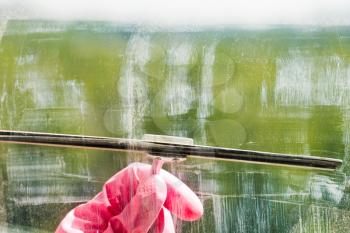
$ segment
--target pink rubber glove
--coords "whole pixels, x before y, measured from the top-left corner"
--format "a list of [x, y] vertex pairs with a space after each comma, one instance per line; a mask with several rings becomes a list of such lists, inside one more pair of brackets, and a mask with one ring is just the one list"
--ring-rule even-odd
[[170, 212], [183, 220], [191, 221], [199, 219], [203, 213], [203, 207], [197, 196], [181, 181], [171, 174], [161, 169], [163, 161], [155, 159], [152, 166], [141, 163], [134, 163], [125, 168], [109, 179], [103, 186], [103, 191], [98, 194], [90, 201], [75, 208], [68, 213], [57, 228], [56, 233], [145, 233], [149, 232], [162, 233], [175, 233], [174, 226]]

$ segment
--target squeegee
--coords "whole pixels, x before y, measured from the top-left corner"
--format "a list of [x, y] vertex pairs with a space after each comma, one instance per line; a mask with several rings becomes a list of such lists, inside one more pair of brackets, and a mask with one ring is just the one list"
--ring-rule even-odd
[[199, 145], [195, 145], [192, 139], [188, 138], [177, 137], [161, 135], [155, 135], [145, 134], [142, 140], [136, 139], [131, 139], [93, 136], [62, 134], [31, 132], [21, 131], [0, 130], [0, 142], [26, 144], [30, 144], [50, 146], [71, 147], [87, 148], [107, 150], [138, 151], [162, 157], [177, 158], [195, 157], [234, 160], [245, 162], [262, 163], [276, 164], [307, 167], [327, 169], [335, 169], [342, 164], [342, 160], [316, 156], [284, 154], [259, 151]]

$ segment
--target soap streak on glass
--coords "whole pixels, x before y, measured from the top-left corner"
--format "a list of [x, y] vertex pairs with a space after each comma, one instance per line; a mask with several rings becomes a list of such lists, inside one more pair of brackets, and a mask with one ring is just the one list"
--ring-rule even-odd
[[[313, 170], [293, 167], [193, 158], [170, 164], [165, 164], [164, 168], [176, 175], [198, 194], [204, 205], [204, 215], [199, 221], [188, 223], [176, 219], [176, 232], [292, 232], [349, 232], [350, 208], [349, 168], [350, 118], [350, 61], [349, 30], [329, 27], [307, 30], [291, 27], [268, 28], [261, 30], [234, 28], [213, 31], [209, 29], [157, 30], [98, 22], [9, 21], [0, 25], [0, 128], [5, 129], [134, 138], [140, 139], [144, 133], [192, 137], [195, 143], [283, 153], [327, 156], [344, 160], [344, 166], [336, 171]], [[0, 232], [52, 232], [68, 210], [94, 196], [108, 178], [131, 162], [149, 162], [148, 157], [139, 152], [115, 152], [22, 145], [0, 144]]]
[[202, 135], [200, 138], [202, 140], [196, 143], [205, 145], [206, 143], [205, 119], [211, 116], [213, 112], [213, 93], [212, 89], [213, 81], [213, 66], [215, 59], [215, 54], [216, 44], [214, 41], [212, 44], [203, 48], [204, 56], [202, 66], [202, 71], [200, 83], [200, 91], [198, 100], [198, 104], [197, 117], [199, 122], [198, 127], [198, 133]]
[[144, 72], [145, 65], [150, 58], [149, 50], [150, 42], [149, 36], [144, 36], [136, 34], [132, 36], [129, 40], [126, 52], [126, 57], [122, 75], [119, 80], [118, 87], [122, 103], [121, 102], [122, 115], [120, 124], [123, 128], [126, 138], [140, 138], [143, 134], [143, 129], [142, 122], [148, 102], [148, 94], [147, 77]]

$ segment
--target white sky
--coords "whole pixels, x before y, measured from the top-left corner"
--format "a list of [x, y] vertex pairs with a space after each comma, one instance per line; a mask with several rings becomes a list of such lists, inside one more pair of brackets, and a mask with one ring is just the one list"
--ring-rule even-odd
[[32, 18], [49, 19], [72, 20], [100, 20], [113, 21], [125, 23], [140, 23], [162, 25], [193, 25], [246, 24], [260, 25], [271, 24], [303, 24], [350, 25], [350, 0], [234, 0], [97, 0], [0, 0], [0, 16], [2, 19], [7, 18]]

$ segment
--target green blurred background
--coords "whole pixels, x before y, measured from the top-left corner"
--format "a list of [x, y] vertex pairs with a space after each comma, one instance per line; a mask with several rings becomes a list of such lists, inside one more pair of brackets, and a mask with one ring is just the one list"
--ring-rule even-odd
[[[187, 223], [176, 220], [176, 232], [336, 232], [349, 232], [350, 208], [349, 166], [350, 140], [350, 27], [297, 27], [291, 26], [255, 28], [233, 27], [216, 30], [212, 28], [168, 28], [142, 27], [101, 22], [8, 21], [1, 24], [0, 33], [0, 128], [4, 129], [139, 138], [145, 133], [192, 137], [199, 144], [286, 153], [323, 156], [341, 159], [345, 162], [337, 171], [324, 171], [278, 166], [198, 159], [189, 159], [184, 162], [168, 165], [166, 169], [179, 177], [195, 191], [204, 203], [205, 215], [199, 222]], [[143, 154], [128, 152], [108, 152], [80, 149], [50, 148], [35, 146], [0, 144], [0, 231], [5, 232], [52, 232], [70, 208], [93, 197], [109, 177], [133, 161], [149, 162]]]

